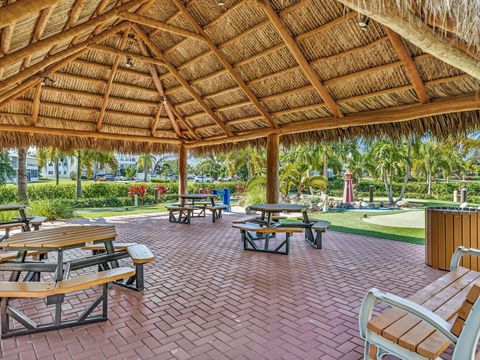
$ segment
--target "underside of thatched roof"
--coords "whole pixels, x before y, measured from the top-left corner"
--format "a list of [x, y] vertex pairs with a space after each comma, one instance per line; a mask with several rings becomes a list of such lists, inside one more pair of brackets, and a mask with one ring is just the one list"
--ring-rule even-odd
[[280, 133], [285, 143], [304, 141], [336, 141], [357, 136], [398, 135], [411, 133], [441, 135], [478, 128], [480, 120], [480, 1], [465, 0], [454, 6], [450, 2], [419, 0], [400, 1], [336, 0], [181, 0], [0, 0], [0, 140], [0, 146], [52, 145], [64, 148], [93, 148], [131, 152], [173, 152], [180, 144], [198, 152], [225, 150], [247, 144], [262, 144], [267, 134]]

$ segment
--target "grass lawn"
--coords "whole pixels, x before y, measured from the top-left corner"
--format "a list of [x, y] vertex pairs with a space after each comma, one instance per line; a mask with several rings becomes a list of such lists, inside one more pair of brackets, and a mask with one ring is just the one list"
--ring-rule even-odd
[[[312, 214], [311, 217], [315, 219], [329, 221], [331, 225], [330, 229], [336, 231], [348, 233], [357, 234], [400, 241], [418, 244], [424, 244], [425, 231], [424, 229], [392, 227], [376, 225], [367, 223], [362, 220], [363, 216], [363, 212], [335, 211], [337, 212], [320, 213]], [[368, 217], [399, 213], [398, 211], [388, 211], [386, 212], [375, 213], [375, 215], [368, 213]], [[420, 210], [418, 216], [424, 216], [424, 212]]]
[[[28, 186], [35, 186], [39, 185], [48, 184], [55, 185], [56, 183], [56, 179], [54, 178], [43, 178], [36, 182], [28, 183]], [[73, 180], [69, 178], [60, 178], [59, 180], [59, 184], [76, 184], [76, 180]], [[92, 181], [90, 180], [82, 180], [82, 184], [88, 183], [92, 183]]]
[[80, 209], [75, 211], [76, 215], [80, 217], [89, 218], [95, 218], [117, 216], [121, 216], [143, 214], [165, 212], [167, 204], [163, 203], [161, 204], [151, 205], [147, 205], [135, 207], [102, 208], [96, 208]]

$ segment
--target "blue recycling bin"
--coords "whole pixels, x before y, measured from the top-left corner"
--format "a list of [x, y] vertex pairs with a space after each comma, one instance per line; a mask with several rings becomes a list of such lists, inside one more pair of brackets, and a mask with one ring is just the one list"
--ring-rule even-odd
[[212, 190], [212, 194], [217, 195], [221, 195], [222, 197], [222, 204], [227, 206], [227, 211], [231, 211], [231, 194], [230, 189], [226, 188], [222, 190]]

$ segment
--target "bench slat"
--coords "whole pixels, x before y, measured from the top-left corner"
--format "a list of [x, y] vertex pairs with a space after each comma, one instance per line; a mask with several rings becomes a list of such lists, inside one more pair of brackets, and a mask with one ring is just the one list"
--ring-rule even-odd
[[148, 248], [148, 247], [142, 244], [138, 244], [136, 245], [130, 246], [126, 249], [135, 264], [139, 264], [151, 262], [155, 260], [155, 258], [151, 251]]
[[244, 224], [244, 223], [252, 221], [257, 220], [259, 219], [258, 215], [254, 214], [256, 215], [252, 215], [244, 217], [237, 219], [235, 219], [231, 222], [234, 224]]
[[35, 217], [30, 220], [29, 221], [30, 224], [35, 225], [40, 225], [44, 222], [47, 221], [47, 217], [40, 216], [36, 216], [38, 217]]
[[[16, 259], [17, 253], [18, 252], [6, 252], [8, 253], [4, 253], [0, 254], [0, 263], [7, 261], [14, 260]], [[33, 256], [40, 255], [47, 253], [46, 251], [42, 251], [38, 250], [40, 251], [28, 251], [27, 253], [27, 257]]]
[[104, 271], [83, 275], [69, 279], [58, 282], [54, 290], [54, 294], [64, 294], [73, 292], [89, 288], [94, 286], [103, 284], [131, 277], [131, 276], [135, 275], [135, 270], [131, 268], [125, 267], [120, 267]]
[[[99, 243], [97, 244], [96, 244], [85, 246], [81, 248], [82, 250], [97, 251], [106, 251], [106, 248], [104, 243]], [[125, 250], [130, 246], [136, 245], [136, 243], [117, 243], [113, 242], [114, 250], [119, 251]]]
[[236, 224], [238, 225], [233, 225], [234, 228], [237, 228], [241, 230], [256, 232], [261, 233], [299, 233], [303, 232], [303, 230], [299, 228], [276, 227], [272, 228], [262, 227], [258, 225], [254, 224]]
[[313, 224], [312, 229], [316, 231], [320, 230], [321, 232], [322, 230], [324, 231], [328, 228], [330, 227], [331, 223], [327, 221], [324, 221], [320, 220], [322, 221], [317, 221]]
[[46, 297], [53, 294], [55, 287], [55, 282], [10, 282], [0, 282], [0, 297], [28, 298]]
[[[419, 304], [421, 304], [440, 291], [444, 288], [448, 286], [459, 278], [465, 275], [470, 270], [460, 267], [455, 270], [446, 274], [426, 287], [420, 290], [408, 299]], [[373, 318], [368, 324], [368, 329], [380, 335], [384, 329], [403, 317], [407, 314], [405, 311], [395, 308], [385, 310], [382, 314]]]

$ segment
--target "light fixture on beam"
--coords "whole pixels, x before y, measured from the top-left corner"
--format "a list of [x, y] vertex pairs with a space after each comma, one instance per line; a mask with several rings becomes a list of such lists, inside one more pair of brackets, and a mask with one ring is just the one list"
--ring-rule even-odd
[[360, 29], [366, 31], [368, 28], [368, 24], [369, 26], [370, 19], [369, 17], [365, 15], [361, 15], [360, 17], [359, 24]]
[[221, 7], [225, 6], [225, 0], [218, 0], [218, 6], [222, 6]]
[[56, 81], [48, 76], [46, 75], [44, 76], [43, 77], [41, 83], [42, 86], [46, 86], [55, 84]]
[[134, 65], [133, 59], [131, 57], [127, 57], [126, 64], [124, 65], [128, 68], [132, 68]]

